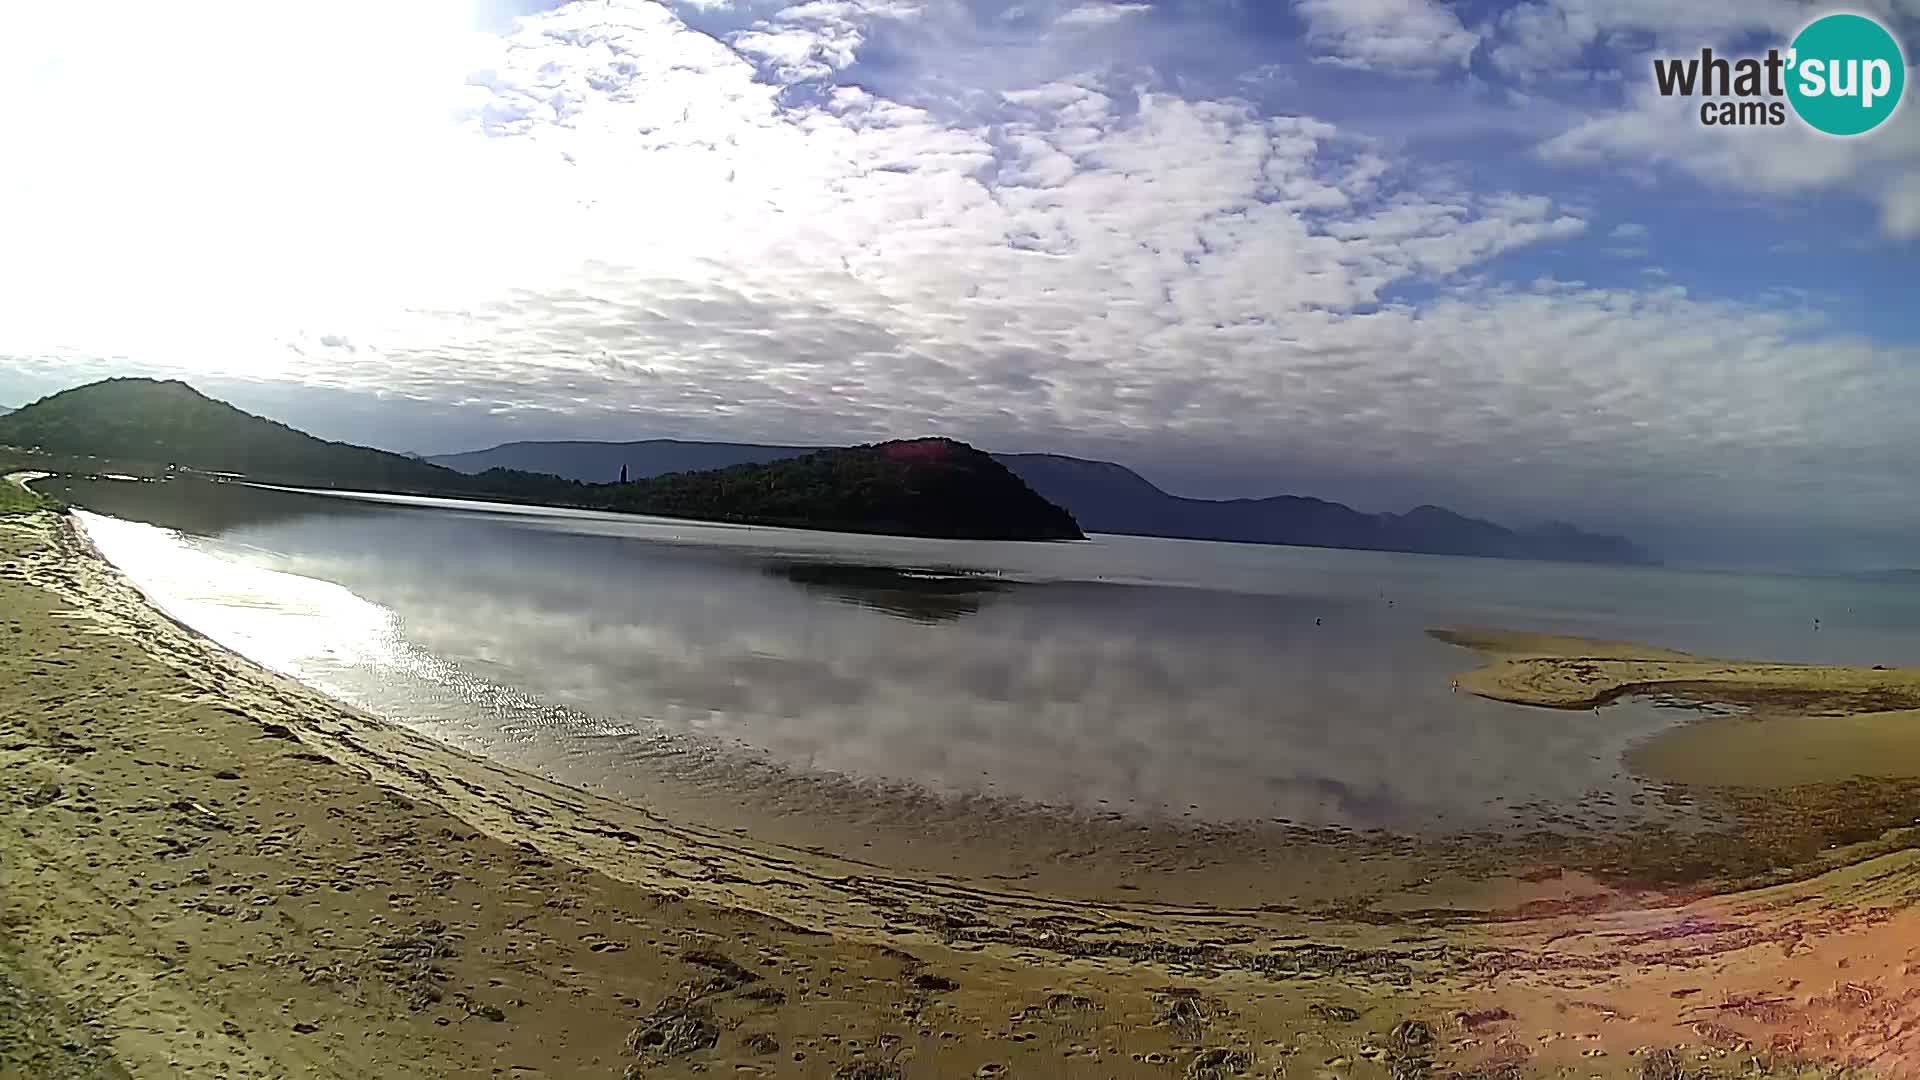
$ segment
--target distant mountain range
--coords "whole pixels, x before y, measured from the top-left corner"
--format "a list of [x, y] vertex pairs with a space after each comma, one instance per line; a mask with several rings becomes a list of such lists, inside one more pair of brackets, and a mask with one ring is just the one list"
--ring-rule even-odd
[[[1196, 539], [1529, 559], [1649, 565], [1653, 557], [1630, 541], [1557, 522], [1519, 531], [1429, 505], [1401, 514], [1367, 514], [1335, 502], [1288, 495], [1257, 499], [1203, 500], [1171, 495], [1119, 464], [1046, 454], [987, 455], [952, 440], [921, 440], [848, 449], [667, 440], [622, 443], [521, 441], [481, 451], [425, 459], [321, 439], [206, 397], [184, 383], [115, 378], [57, 394], [0, 417], [0, 443], [72, 455], [245, 474], [250, 479], [290, 485], [461, 496], [794, 526], [965, 537], [1055, 537], [1089, 531]], [[797, 458], [807, 465], [774, 469]]]
[[425, 457], [429, 462], [466, 473], [479, 473], [494, 467], [547, 473], [587, 483], [609, 483], [617, 481], [625, 468], [630, 479], [639, 480], [669, 473], [722, 468], [744, 464], [761, 464], [810, 453], [827, 447], [785, 446], [653, 439], [633, 442], [556, 441], [544, 442], [516, 442], [471, 452]]
[[[1563, 522], [1516, 530], [1433, 506], [1420, 506], [1404, 514], [1366, 514], [1336, 502], [1286, 495], [1258, 499], [1206, 500], [1170, 495], [1130, 469], [1114, 463], [1047, 454], [995, 454], [995, 458], [1046, 499], [1066, 509], [1087, 531], [1176, 538], [1527, 559], [1650, 565], [1658, 560], [1623, 536], [1587, 532]], [[655, 439], [633, 442], [515, 442], [479, 451], [428, 458], [437, 464], [468, 472], [499, 468], [546, 472], [592, 484], [617, 480], [623, 471], [634, 480], [675, 472], [778, 461], [814, 452], [812, 447]]]
[[1853, 580], [1868, 582], [1890, 584], [1920, 585], [1920, 569], [1897, 568], [1851, 573], [1843, 576]]
[[629, 482], [588, 483], [547, 473], [492, 466], [469, 474], [411, 456], [324, 440], [207, 397], [181, 381], [112, 379], [61, 392], [0, 418], [0, 444], [35, 452], [62, 469], [89, 472], [107, 462], [165, 472], [168, 466], [293, 486], [489, 498], [515, 502], [779, 526], [952, 538], [1003, 539], [1083, 539], [1070, 513], [1049, 502], [988, 454], [950, 439], [929, 439], [820, 450], [767, 462], [654, 476]]

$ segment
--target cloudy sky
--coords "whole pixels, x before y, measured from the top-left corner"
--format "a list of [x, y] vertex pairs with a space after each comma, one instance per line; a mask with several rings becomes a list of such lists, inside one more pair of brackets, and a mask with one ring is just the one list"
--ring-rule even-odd
[[[1552, 516], [1631, 531], [1681, 559], [1738, 543], [1743, 558], [1915, 560], [1905, 540], [1920, 528], [1920, 111], [1910, 104], [1871, 136], [1839, 141], [1802, 129], [1703, 129], [1689, 106], [1652, 95], [1649, 56], [1782, 45], [1820, 9], [1787, 0], [1531, 0], [1502, 6], [1417, 0], [611, 0], [550, 5], [491, 0], [59, 4], [13, 5], [0, 36], [0, 405], [107, 374], [171, 375], [328, 436], [435, 453], [521, 438], [678, 436], [819, 443], [940, 431], [995, 449], [1060, 451], [1122, 460], [1174, 491], [1201, 496], [1313, 493], [1377, 511], [1433, 501], [1519, 523]], [[1873, 0], [1854, 7], [1880, 16], [1920, 59], [1920, 0]]]

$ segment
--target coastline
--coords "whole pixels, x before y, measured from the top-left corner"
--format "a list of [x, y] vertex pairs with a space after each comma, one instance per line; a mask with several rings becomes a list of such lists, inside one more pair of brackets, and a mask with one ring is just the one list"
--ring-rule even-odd
[[1670, 729], [1630, 752], [1627, 759], [1636, 772], [1662, 781], [1712, 787], [1760, 790], [1837, 783], [1861, 778], [1892, 779], [1920, 777], [1920, 668], [1852, 667], [1722, 660], [1636, 644], [1483, 630], [1434, 630], [1437, 639], [1482, 653], [1489, 662], [1458, 677], [1458, 688], [1498, 700], [1553, 709], [1590, 709], [1625, 697], [1657, 695], [1678, 706], [1713, 711], [1716, 715]]
[[1920, 710], [1920, 668], [1870, 668], [1715, 659], [1642, 644], [1474, 628], [1429, 630], [1437, 640], [1482, 653], [1489, 661], [1458, 676], [1458, 688], [1495, 700], [1554, 709], [1590, 709], [1629, 696], [1657, 693], [1685, 701], [1743, 707], [1765, 716], [1798, 712], [1831, 715]]
[[[1780, 1058], [1864, 1056], [1888, 1076], [1917, 1067], [1904, 957], [1920, 943], [1920, 858], [1902, 849], [1767, 891], [1674, 903], [1654, 893], [1609, 898], [1574, 881], [1499, 884], [1516, 916], [1474, 921], [1469, 910], [1393, 916], [1377, 903], [1309, 911], [1051, 895], [770, 845], [580, 793], [431, 743], [223, 652], [153, 609], [57, 516], [0, 518], [1, 760], [21, 782], [0, 823], [8, 940], [0, 977], [72, 1021], [71, 1075], [416, 1075], [617, 1076], [745, 1067], [764, 1075], [845, 1076], [860, 1062], [897, 1068], [864, 1076], [1546, 1075], [1573, 1064], [1596, 1075], [1641, 1075], [1642, 1049], [1685, 1045], [1711, 1069], [1745, 1067], [1725, 1032]], [[1707, 1035], [1686, 1015], [1704, 978], [1708, 995], [1763, 994], [1768, 1008], [1712, 1012]]]

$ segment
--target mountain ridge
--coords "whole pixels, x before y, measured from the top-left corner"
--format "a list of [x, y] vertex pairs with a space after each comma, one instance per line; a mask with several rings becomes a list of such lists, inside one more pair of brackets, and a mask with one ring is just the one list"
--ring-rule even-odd
[[233, 475], [271, 484], [506, 500], [530, 504], [652, 514], [699, 520], [933, 537], [1013, 540], [1085, 538], [1075, 520], [985, 453], [952, 439], [934, 438], [822, 449], [802, 456], [716, 469], [678, 472], [628, 483], [588, 484], [550, 474], [496, 467], [468, 474], [407, 455], [317, 437], [209, 397], [181, 381], [108, 379], [51, 395], [0, 419], [0, 443], [67, 458], [84, 471], [87, 459], [137, 467]]
[[1211, 540], [1521, 559], [1652, 565], [1658, 560], [1625, 537], [1586, 532], [1561, 521], [1518, 530], [1427, 503], [1401, 514], [1369, 514], [1329, 500], [1293, 495], [1217, 500], [1196, 499], [1169, 494], [1127, 467], [1115, 463], [1048, 454], [1001, 455], [1003, 461], [1042, 495], [1068, 508], [1088, 531]]
[[460, 471], [480, 471], [493, 467], [511, 467], [552, 474], [589, 483], [616, 481], [622, 465], [642, 464], [631, 471], [631, 478], [641, 479], [666, 473], [728, 467], [741, 464], [760, 464], [836, 447], [717, 442], [661, 438], [620, 442], [584, 440], [528, 440], [511, 442], [480, 450], [440, 455], [426, 455], [424, 460]]
[[563, 480], [498, 470], [471, 475], [382, 450], [323, 439], [209, 397], [180, 380], [114, 378], [63, 390], [0, 417], [0, 442], [62, 454], [244, 474], [253, 479], [310, 486], [347, 486], [418, 494], [511, 496], [545, 490]]
[[1890, 584], [1920, 585], [1920, 568], [1886, 568], [1872, 571], [1858, 571], [1842, 575], [1852, 580]]
[[[1210, 500], [1171, 495], [1130, 468], [1114, 462], [1052, 454], [992, 454], [1044, 498], [1066, 509], [1086, 531], [1173, 538], [1524, 559], [1645, 565], [1658, 564], [1651, 554], [1625, 537], [1588, 532], [1565, 522], [1548, 522], [1518, 530], [1427, 503], [1400, 514], [1368, 514], [1334, 501], [1296, 495]], [[635, 480], [675, 471], [681, 462], [699, 454], [762, 463], [811, 452], [814, 448], [773, 444], [704, 442], [677, 438], [615, 442], [584, 440], [525, 440], [458, 454], [432, 456], [428, 460], [450, 467], [560, 465], [577, 471], [558, 473], [576, 479], [617, 476], [624, 466]]]

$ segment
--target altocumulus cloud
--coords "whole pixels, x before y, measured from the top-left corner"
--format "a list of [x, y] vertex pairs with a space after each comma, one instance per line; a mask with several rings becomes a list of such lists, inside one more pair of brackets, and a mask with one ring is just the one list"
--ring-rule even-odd
[[[1749, 130], [1701, 127], [1696, 116], [1697, 102], [1661, 98], [1645, 77], [1653, 57], [1696, 53], [1703, 44], [1737, 56], [1785, 45], [1802, 26], [1836, 6], [1807, 0], [1761, 0], [1738, 4], [1672, 4], [1650, 0], [1528, 0], [1491, 18], [1482, 32], [1491, 68], [1525, 82], [1631, 73], [1622, 101], [1598, 110], [1539, 147], [1546, 160], [1576, 166], [1635, 164], [1670, 169], [1707, 185], [1741, 192], [1782, 197], [1844, 191], [1879, 206], [1882, 231], [1900, 239], [1920, 235], [1920, 111], [1904, 107], [1887, 128], [1869, 140], [1835, 140], [1797, 124], [1753, 139]], [[1911, 0], [1865, 0], [1848, 8], [1876, 17], [1897, 32], [1920, 28], [1920, 5]], [[1911, 43], [1906, 47], [1910, 64], [1916, 60]]]
[[1437, 0], [1295, 0], [1295, 6], [1307, 24], [1307, 41], [1322, 61], [1398, 74], [1426, 73], [1439, 68], [1465, 68], [1481, 37], [1465, 27], [1450, 6]]
[[[249, 8], [212, 4], [54, 77], [12, 75], [36, 91], [73, 90], [8, 138], [39, 169], [0, 174], [0, 202], [21, 241], [0, 259], [0, 366], [29, 377], [133, 369], [383, 394], [440, 414], [456, 406], [498, 417], [500, 435], [678, 434], [814, 440], [942, 431], [1006, 449], [1132, 448], [1131, 460], [1228, 458], [1250, 469], [1347, 478], [1331, 495], [1369, 503], [1362, 481], [1390, 477], [1460, 493], [1469, 509], [1626, 522], [1657, 515], [1806, 516], [1864, 528], [1920, 523], [1901, 481], [1919, 451], [1920, 354], [1846, 332], [1803, 301], [1712, 299], [1647, 274], [1648, 287], [1602, 287], [1551, 274], [1518, 282], [1491, 272], [1502, 260], [1588, 240], [1590, 209], [1423, 163], [1356, 128], [1190, 87], [1140, 67], [1063, 70], [1010, 88], [910, 95], [855, 77], [882, 41], [893, 73], [913, 66], [898, 42], [967, 22], [957, 4], [870, 0], [685, 5], [595, 0], [526, 15], [496, 34], [450, 34], [434, 23], [395, 29], [384, 5], [359, 4], [267, 29], [316, 46], [286, 54], [231, 49]], [[1475, 61], [1531, 74], [1609, 33], [1599, 18], [1565, 4], [1470, 28], [1447, 6], [1416, 0], [1340, 6], [1300, 0], [1306, 58], [1427, 78]], [[1630, 98], [1541, 147], [1546, 161], [1665, 160], [1645, 103]], [[1853, 182], [1884, 204], [1890, 231], [1908, 220], [1898, 179], [1873, 179], [1879, 158], [1750, 182], [1775, 190]], [[1089, 1], [1040, 7], [1051, 35], [1119, 32], [1161, 17], [1146, 4]], [[163, 133], [130, 108], [160, 76], [236, 108], [188, 110]], [[1649, 231], [1635, 225], [1593, 240], [1640, 253]]]

